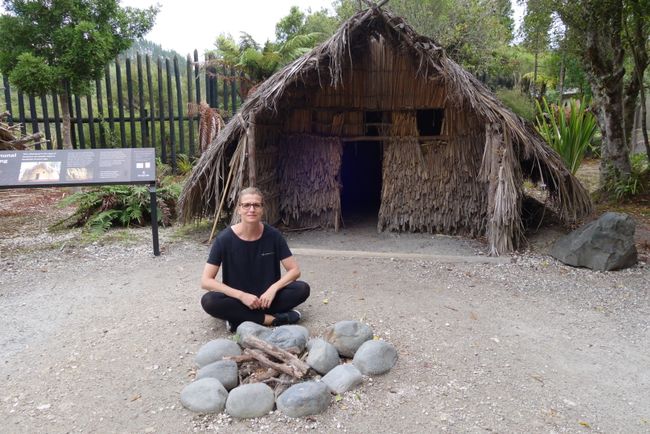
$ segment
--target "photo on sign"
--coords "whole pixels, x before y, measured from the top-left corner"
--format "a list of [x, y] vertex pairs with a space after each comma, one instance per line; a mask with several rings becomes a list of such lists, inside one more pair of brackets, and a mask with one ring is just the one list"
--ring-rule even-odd
[[60, 177], [61, 161], [56, 162], [25, 162], [21, 163], [19, 178], [19, 182], [32, 182], [55, 181], [59, 181]]
[[92, 168], [80, 167], [75, 168], [70, 168], [66, 169], [66, 179], [70, 181], [81, 181], [88, 180], [93, 178], [93, 173]]

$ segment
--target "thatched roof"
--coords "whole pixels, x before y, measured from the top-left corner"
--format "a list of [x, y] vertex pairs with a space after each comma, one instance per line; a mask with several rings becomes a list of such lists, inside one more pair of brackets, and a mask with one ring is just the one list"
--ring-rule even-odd
[[[418, 78], [436, 78], [435, 85], [445, 87], [447, 107], [473, 112], [487, 129], [498, 135], [511, 151], [510, 160], [519, 162], [523, 177], [542, 182], [546, 185], [560, 217], [567, 221], [573, 221], [592, 210], [588, 193], [575, 177], [567, 170], [559, 155], [551, 149], [529, 124], [505, 107], [486, 86], [448, 57], [443, 49], [430, 38], [417, 34], [414, 29], [401, 18], [376, 6], [358, 13], [345, 22], [331, 38], [285, 67], [260, 85], [241, 107], [237, 115], [229, 122], [209, 148], [202, 156], [187, 182], [180, 198], [181, 216], [184, 221], [212, 214], [219, 205], [228, 170], [221, 161], [227, 156], [242, 169], [246, 151], [240, 146], [235, 154], [232, 149], [246, 137], [249, 124], [261, 118], [268, 119], [278, 115], [285, 109], [291, 90], [299, 86], [342, 87], [344, 73], [355, 61], [353, 53], [359, 47], [367, 46], [371, 38], [382, 38], [416, 62]], [[503, 197], [504, 194], [513, 195], [513, 189], [501, 188], [491, 215], [493, 228], [487, 230], [494, 251], [507, 251], [513, 243], [496, 248], [497, 238], [517, 238], [521, 229], [511, 227], [507, 234], [497, 234], [505, 221], [511, 222], [520, 220], [520, 198]], [[494, 179], [501, 176], [484, 163], [481, 170], [484, 177]], [[237, 193], [231, 187], [227, 197], [227, 202], [233, 204]], [[513, 187], [515, 191], [520, 191], [521, 185]]]

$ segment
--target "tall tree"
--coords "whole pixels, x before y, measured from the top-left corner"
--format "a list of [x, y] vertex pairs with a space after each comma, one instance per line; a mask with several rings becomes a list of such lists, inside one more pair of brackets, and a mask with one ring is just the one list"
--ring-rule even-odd
[[590, 82], [596, 105], [600, 111], [599, 121], [603, 139], [601, 152], [600, 185], [603, 190], [629, 177], [631, 171], [628, 148], [625, 140], [623, 108], [623, 80], [625, 73], [624, 63], [623, 28], [624, 15], [623, 0], [559, 0], [557, 10], [562, 20], [571, 30], [580, 36], [576, 39], [582, 41], [580, 49]]
[[24, 92], [31, 94], [42, 94], [52, 91], [59, 93], [62, 114], [64, 147], [71, 148], [69, 92], [84, 93], [88, 90], [89, 81], [100, 78], [106, 64], [119, 53], [129, 47], [133, 41], [147, 33], [153, 25], [157, 9], [153, 7], [147, 9], [121, 8], [118, 0], [4, 0], [3, 5], [6, 11], [0, 18], [0, 38], [3, 42], [0, 48], [0, 70], [9, 76], [9, 80]]
[[539, 63], [539, 56], [549, 48], [550, 38], [550, 32], [552, 21], [551, 15], [552, 9], [551, 3], [547, 0], [528, 0], [526, 4], [526, 11], [520, 31], [523, 38], [523, 46], [534, 54], [533, 87], [536, 94], [538, 90], [537, 87]]
[[646, 119], [646, 98], [644, 82], [645, 72], [648, 66], [648, 44], [650, 40], [650, 0], [628, 0], [626, 7], [626, 18], [624, 24], [624, 42], [631, 55], [632, 63], [630, 78], [624, 92], [624, 115], [625, 135], [631, 150], [635, 146], [633, 130], [635, 114], [638, 100], [641, 111], [643, 141], [649, 160], [650, 158], [650, 144], [648, 138]]

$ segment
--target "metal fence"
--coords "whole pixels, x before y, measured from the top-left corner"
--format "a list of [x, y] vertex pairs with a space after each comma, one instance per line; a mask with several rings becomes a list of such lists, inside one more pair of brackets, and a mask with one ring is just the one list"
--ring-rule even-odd
[[[201, 66], [196, 49], [192, 58], [188, 57], [183, 61], [177, 57], [152, 59], [150, 55], [139, 53], [131, 57], [119, 57], [105, 68], [103, 78], [96, 80], [87, 94], [70, 94], [68, 104], [70, 108], [72, 144], [74, 149], [117, 147], [155, 147], [161, 160], [176, 169], [177, 154], [195, 156], [198, 150], [198, 128], [199, 120], [196, 111], [188, 112], [188, 106], [204, 101], [214, 108], [218, 108], [226, 119], [236, 111], [241, 102], [238, 92], [240, 77], [232, 70], [206, 62]], [[6, 76], [2, 76], [6, 110], [11, 114], [8, 123], [20, 123], [23, 134], [41, 132], [46, 139], [47, 149], [62, 149], [62, 114], [59, 108], [59, 95], [53, 93], [45, 95], [26, 95], [12, 87]]]

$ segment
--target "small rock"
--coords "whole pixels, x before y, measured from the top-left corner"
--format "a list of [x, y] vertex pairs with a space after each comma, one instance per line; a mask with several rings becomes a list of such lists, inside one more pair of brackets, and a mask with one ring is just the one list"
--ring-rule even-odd
[[263, 383], [254, 383], [252, 384], [247, 384], [237, 387], [231, 391], [226, 402], [226, 409], [227, 413], [236, 418], [252, 418], [264, 416], [273, 410], [275, 398], [273, 391], [269, 386]]
[[322, 378], [322, 382], [325, 383], [332, 393], [338, 394], [343, 393], [357, 386], [362, 380], [362, 373], [352, 364], [346, 364], [337, 366], [330, 371]]
[[290, 417], [302, 417], [321, 413], [327, 409], [331, 400], [331, 395], [326, 385], [321, 382], [310, 381], [293, 385], [283, 393], [280, 396], [277, 401], [278, 410]]
[[361, 373], [365, 375], [378, 375], [389, 371], [395, 364], [398, 358], [397, 352], [394, 346], [388, 342], [377, 340], [372, 340], [363, 343], [354, 356], [353, 361], [354, 365], [358, 368]]
[[238, 383], [238, 367], [236, 362], [232, 360], [220, 360], [204, 366], [197, 373], [196, 379], [211, 377], [219, 380], [226, 390], [230, 390], [236, 387]]
[[227, 339], [216, 339], [205, 344], [200, 348], [195, 357], [195, 362], [200, 368], [216, 361], [220, 360], [225, 356], [234, 356], [241, 355], [241, 349], [238, 344], [231, 340]]
[[334, 346], [322, 339], [319, 338], [311, 340], [308, 344], [309, 352], [306, 362], [309, 365], [316, 371], [321, 374], [326, 374], [335, 367], [340, 364], [340, 360], [338, 352]]
[[327, 328], [324, 335], [324, 339], [330, 343], [336, 348], [340, 355], [349, 358], [353, 357], [358, 348], [365, 342], [373, 338], [373, 331], [369, 326], [358, 321], [347, 320], [335, 323], [333, 326]]
[[228, 393], [221, 383], [215, 378], [208, 377], [196, 381], [186, 386], [181, 393], [181, 402], [184, 407], [192, 411], [200, 413], [218, 413], [223, 411], [227, 399]]

